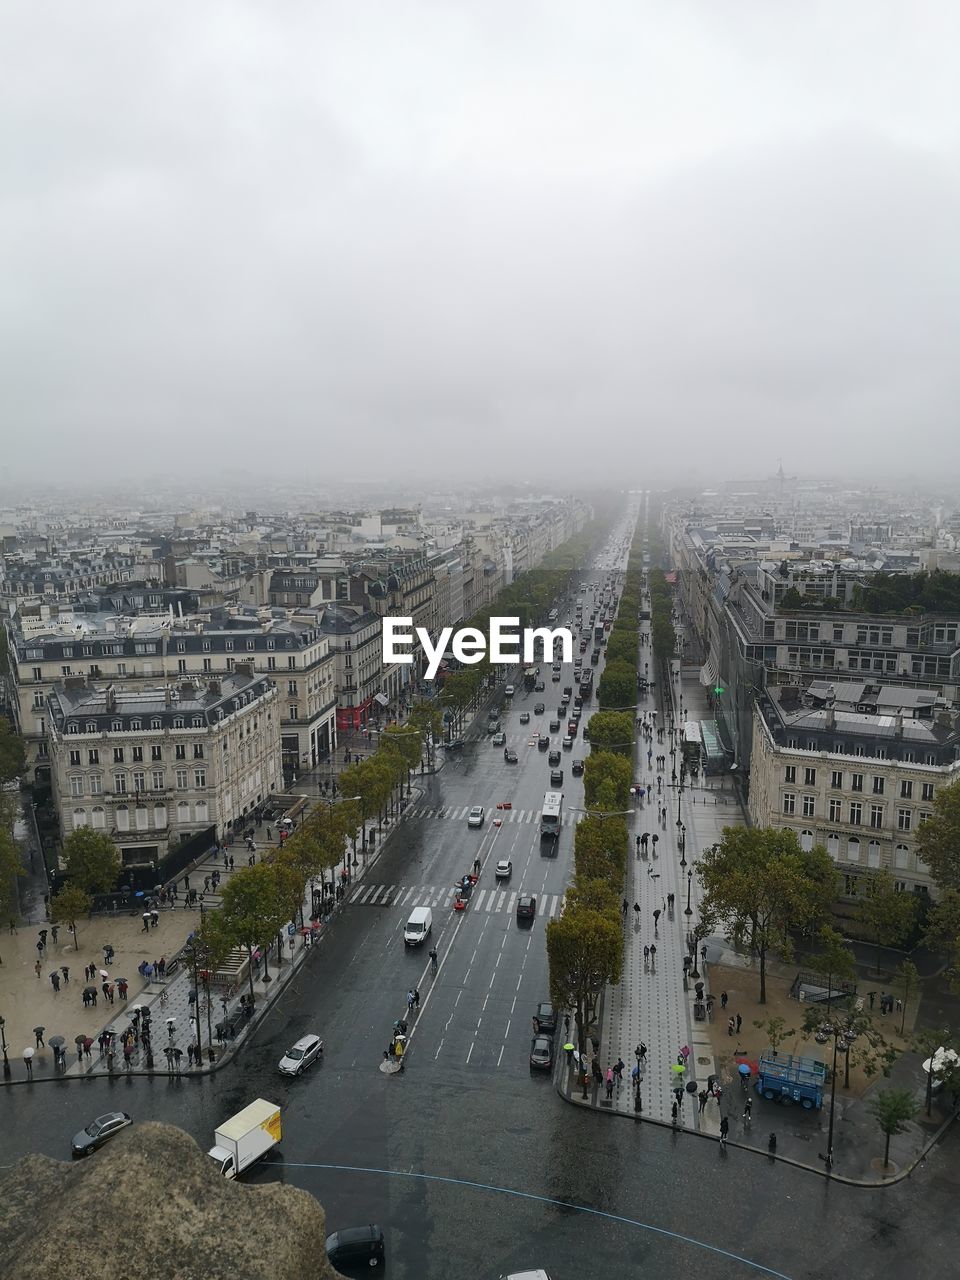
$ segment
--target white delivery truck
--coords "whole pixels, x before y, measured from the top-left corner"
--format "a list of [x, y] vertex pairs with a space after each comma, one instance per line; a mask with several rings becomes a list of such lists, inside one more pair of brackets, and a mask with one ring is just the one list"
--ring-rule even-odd
[[412, 911], [404, 929], [404, 939], [405, 945], [421, 945], [429, 935], [432, 929], [432, 910], [428, 907], [417, 907]]
[[263, 1099], [257, 1099], [221, 1125], [215, 1132], [215, 1144], [207, 1154], [217, 1162], [221, 1174], [228, 1179], [235, 1178], [263, 1157], [280, 1142], [282, 1135], [280, 1106]]

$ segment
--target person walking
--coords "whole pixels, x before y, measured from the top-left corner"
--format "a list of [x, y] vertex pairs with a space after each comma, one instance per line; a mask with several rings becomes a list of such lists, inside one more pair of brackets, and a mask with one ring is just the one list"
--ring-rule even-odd
[[649, 962], [649, 946], [645, 944], [643, 949], [644, 963], [645, 967]]
[[728, 1036], [733, 1036], [735, 1032], [735, 1019], [731, 1016], [728, 1020]]
[[654, 943], [650, 943], [650, 956], [651, 966], [655, 967], [656, 955], [656, 947]]
[[51, 984], [55, 993], [59, 993], [60, 987], [60, 977], [58, 972], [54, 971], [49, 975]]
[[707, 1090], [701, 1089], [698, 1094], [699, 1108], [699, 1114], [703, 1114], [708, 1098]]
[[36, 975], [38, 979], [41, 977], [42, 967], [41, 961], [38, 959], [35, 963], [34, 967]]
[[749, 1125], [752, 1120], [752, 1098], [748, 1095], [745, 1100], [743, 1118], [745, 1123]]
[[728, 1118], [725, 1114], [721, 1119], [720, 1124], [720, 1146], [725, 1147], [727, 1137], [729, 1129], [729, 1122]]
[[643, 1041], [641, 1041], [638, 1047], [638, 1059], [641, 1064], [645, 1064], [647, 1052], [647, 1047]]
[[673, 1101], [671, 1109], [672, 1122], [675, 1126], [678, 1123], [679, 1109], [677, 1102]]
[[62, 978], [64, 985], [69, 985], [69, 966], [61, 966], [61, 971]]
[[614, 1080], [612, 1067], [608, 1066], [605, 1079], [606, 1089], [606, 1098], [611, 1099], [613, 1094]]
[[742, 1023], [742, 1017], [740, 1013], [737, 1012], [735, 1022], [736, 1020], [736, 1031], [738, 1035], [740, 1031]]
[[414, 1008], [418, 1010], [420, 1003], [420, 995], [419, 990], [415, 988], [413, 992], [414, 1004]]
[[407, 1002], [408, 1012], [412, 1011], [413, 1007], [414, 1000], [413, 991], [408, 989], [406, 1000]]
[[32, 1078], [33, 1074], [32, 1051], [28, 1050], [24, 1052], [24, 1062], [28, 1078]]
[[728, 993], [724, 989], [721, 993], [721, 1009], [725, 1009], [727, 1005], [728, 1001]]
[[44, 1029], [41, 1025], [33, 1029], [34, 1030], [36, 1042], [36, 1048], [40, 1048], [45, 1046], [44, 1035], [43, 1037]]
[[654, 910], [653, 914], [655, 929], [655, 933], [659, 932], [658, 931], [658, 927], [659, 919], [662, 913], [660, 908]]

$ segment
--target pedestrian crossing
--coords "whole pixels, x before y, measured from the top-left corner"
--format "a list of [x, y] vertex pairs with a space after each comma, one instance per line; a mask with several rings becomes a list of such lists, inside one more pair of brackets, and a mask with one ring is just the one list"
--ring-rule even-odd
[[[443, 906], [451, 906], [456, 890], [452, 885], [435, 886], [375, 885], [360, 884], [348, 898], [349, 903], [363, 906], [398, 907], [411, 909], [417, 906], [436, 908]], [[467, 909], [474, 914], [478, 912], [497, 913], [504, 911], [511, 913], [515, 910], [517, 898], [522, 891], [496, 886], [492, 888], [474, 890], [469, 900]], [[544, 894], [538, 896], [537, 915], [554, 918], [562, 914], [566, 895]]]
[[[421, 804], [413, 804], [404, 811], [404, 820], [415, 819], [465, 821], [472, 806], [433, 806]], [[540, 809], [515, 808], [500, 810], [496, 808], [497, 801], [485, 805], [485, 823], [498, 819], [504, 824], [531, 824], [539, 821]], [[564, 816], [565, 823], [577, 823], [585, 816], [581, 813], [572, 813], [568, 811]]]

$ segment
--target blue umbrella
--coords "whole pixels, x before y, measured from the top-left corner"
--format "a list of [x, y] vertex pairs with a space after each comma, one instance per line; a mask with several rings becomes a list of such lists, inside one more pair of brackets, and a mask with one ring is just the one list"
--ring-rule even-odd
[[740, 1075], [749, 1077], [751, 1074], [751, 1068], [749, 1064], [745, 1063], [739, 1063], [738, 1070]]

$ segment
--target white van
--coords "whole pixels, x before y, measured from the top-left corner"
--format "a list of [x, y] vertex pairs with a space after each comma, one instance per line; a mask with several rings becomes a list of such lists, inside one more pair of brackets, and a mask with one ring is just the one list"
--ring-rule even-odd
[[432, 910], [428, 907], [417, 907], [412, 912], [404, 928], [404, 941], [406, 945], [421, 945], [432, 930]]

